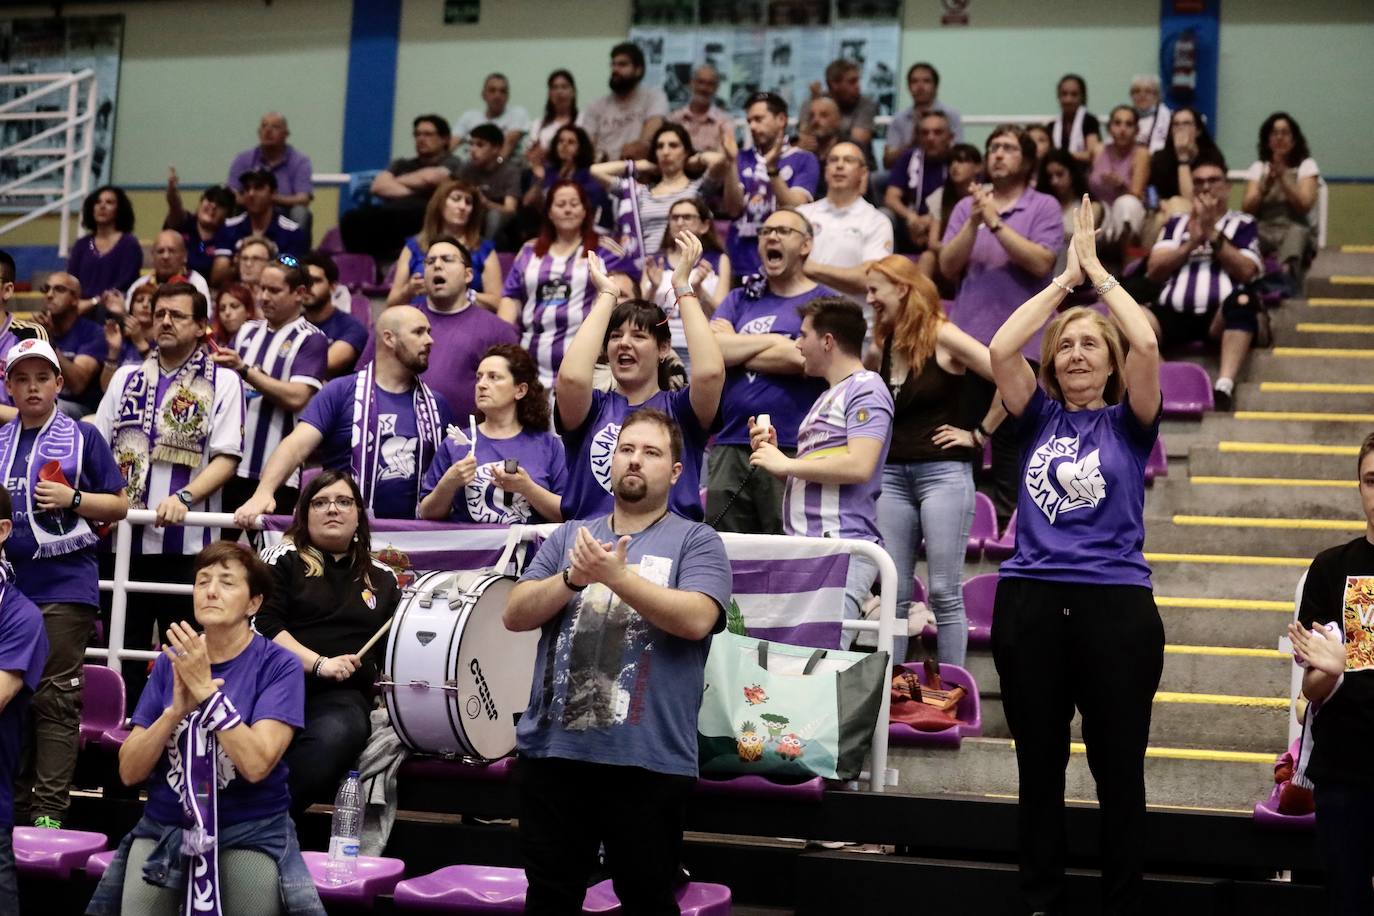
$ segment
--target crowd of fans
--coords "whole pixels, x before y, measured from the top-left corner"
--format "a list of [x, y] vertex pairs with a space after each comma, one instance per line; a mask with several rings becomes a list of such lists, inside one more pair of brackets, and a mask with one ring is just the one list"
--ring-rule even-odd
[[[158, 524], [137, 527], [130, 573], [133, 578], [195, 584], [194, 604], [181, 598], [130, 604], [126, 645], [168, 647], [149, 678], [144, 665], [126, 666], [135, 732], [126, 746], [130, 779], [144, 778], [167, 760], [158, 756], [196, 702], [229, 695], [207, 673], [249, 651], [278, 672], [282, 665], [305, 667], [288, 712], [237, 695], [214, 729], [240, 772], [265, 779], [244, 796], [273, 823], [237, 825], [260, 849], [267, 833], [290, 852], [275, 817], [327, 799], [365, 741], [374, 661], [347, 651], [395, 606], [395, 576], [367, 558], [369, 517], [502, 524], [603, 518], [628, 498], [620, 486], [664, 458], [664, 446], [623, 443], [638, 410], [669, 432], [663, 509], [721, 530], [857, 538], [885, 545], [908, 584], [924, 548], [940, 661], [963, 663], [967, 626], [959, 586], [974, 502], [974, 469], [991, 442], [992, 472], [987, 482], [1002, 523], [1022, 504], [1018, 551], [1010, 565], [1022, 602], [1058, 616], [1060, 607], [1110, 598], [1139, 618], [1138, 665], [1097, 674], [1104, 696], [1125, 683], [1133, 691], [1158, 684], [1157, 624], [1137, 540], [1108, 552], [1090, 593], [1072, 540], [1103, 535], [1090, 527], [1070, 537], [1042, 499], [1060, 500], [1056, 511], [1098, 504], [1103, 475], [1124, 481], [1148, 452], [1158, 426], [1158, 345], [1219, 338], [1222, 364], [1214, 389], [1221, 410], [1261, 328], [1260, 281], [1293, 291], [1313, 254], [1318, 170], [1298, 123], [1285, 112], [1266, 119], [1240, 209], [1231, 209], [1227, 166], [1197, 110], [1164, 107], [1155, 78], [1139, 78], [1103, 124], [1089, 111], [1086, 80], [1070, 73], [1058, 82], [1059, 116], [1049, 125], [998, 125], [981, 150], [964, 142], [960, 114], [942, 102], [934, 66], [916, 63], [907, 73], [912, 105], [888, 129], [879, 157], [874, 103], [861, 93], [853, 62], [836, 60], [814, 86], [793, 134], [787, 102], [769, 91], [744, 105], [743, 135], [716, 96], [721, 77], [709, 65], [693, 72], [688, 104], [670, 112], [662, 92], [643, 86], [643, 53], [632, 43], [611, 49], [610, 93], [581, 108], [572, 74], [555, 69], [538, 119], [509, 103], [510, 81], [492, 73], [481, 85], [482, 108], [413, 119], [413, 155], [395, 158], [339, 224], [343, 246], [374, 257], [389, 280], [385, 306], [368, 329], [351, 315], [331, 256], [311, 250], [310, 158], [289, 145], [286, 118], [262, 117], [257, 145], [233, 157], [227, 179], [186, 212], [173, 169], [149, 271], [134, 233], [132, 205], [118, 187], [92, 192], [81, 214], [88, 233], [43, 285], [44, 304], [31, 322], [9, 316], [15, 263], [0, 253], [1, 354], [8, 354], [0, 452], [13, 501], [15, 586], [41, 607], [50, 651], [32, 684], [36, 739], [13, 804], [18, 821], [60, 824], [73, 767], [82, 657], [99, 604], [96, 527], [144, 507]], [[1111, 894], [1137, 894], [1143, 748], [1138, 692], [1096, 714], [1115, 729], [1103, 803], [1120, 831]], [[1028, 449], [1034, 429], [1101, 439], [1103, 469], [1029, 495]], [[1051, 785], [1055, 731], [1038, 708], [1015, 709], [1024, 808], [1049, 833], [1057, 802], [1049, 796], [1026, 800], [1026, 780]], [[1004, 684], [1024, 677], [1027, 696], [1042, 682], [1030, 672], [1029, 644], [1049, 652], [1059, 637], [996, 638]], [[214, 542], [252, 537], [262, 513], [295, 513], [286, 545], [264, 551], [266, 562]], [[153, 846], [176, 799], [155, 795], [118, 872], [166, 851]], [[876, 568], [856, 558], [846, 580], [845, 616], [855, 618], [873, 590]], [[248, 533], [182, 525], [188, 511], [230, 511]], [[1144, 494], [1123, 483], [1119, 525], [1139, 527]], [[1060, 850], [1045, 847], [1027, 869], [1053, 885]]]

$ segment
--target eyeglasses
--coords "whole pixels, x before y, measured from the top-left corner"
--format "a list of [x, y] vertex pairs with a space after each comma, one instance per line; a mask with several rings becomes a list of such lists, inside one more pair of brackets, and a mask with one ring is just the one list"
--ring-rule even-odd
[[276, 259], [277, 263], [281, 264], [290, 268], [294, 269], [299, 267], [299, 260], [294, 256], [287, 254], [279, 254]]
[[170, 320], [175, 323], [179, 323], [193, 320], [194, 316], [190, 314], [169, 310], [164, 308], [153, 311], [153, 319], [157, 321]]
[[432, 267], [441, 264], [451, 264], [460, 261], [460, 256], [453, 254], [429, 256], [424, 259], [424, 265]]
[[1218, 185], [1224, 183], [1227, 179], [1223, 176], [1215, 176], [1211, 177], [1193, 177], [1193, 185], [1196, 187], [1204, 187], [1212, 185]]
[[321, 512], [328, 511], [331, 507], [335, 507], [340, 511], [349, 511], [354, 509], [358, 503], [352, 496], [340, 496], [334, 497], [318, 496], [310, 500], [309, 506], [312, 511]]
[[768, 238], [775, 237], [780, 238], [785, 238], [793, 234], [805, 236], [810, 233], [792, 227], [776, 225], [774, 226], [766, 226], [759, 229], [757, 234], [759, 238]]
[[40, 291], [45, 294], [50, 292], [65, 293], [69, 293], [74, 294], [80, 291], [61, 284], [44, 284], [40, 287]]
[[669, 219], [670, 222], [692, 222], [700, 219], [699, 215], [694, 211], [691, 212], [670, 214]]
[[262, 255], [245, 254], [241, 253], [237, 256], [240, 262], [266, 262], [270, 259], [266, 256]]

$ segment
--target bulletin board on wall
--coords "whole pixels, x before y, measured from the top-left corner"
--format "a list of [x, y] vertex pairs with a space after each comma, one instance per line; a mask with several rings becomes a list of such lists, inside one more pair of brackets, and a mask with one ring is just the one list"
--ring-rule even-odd
[[722, 77], [717, 99], [727, 110], [741, 115], [746, 100], [755, 91], [773, 91], [785, 98], [794, 116], [809, 98], [812, 81], [824, 82], [824, 68], [838, 57], [852, 60], [860, 66], [862, 91], [876, 100], [880, 114], [893, 114], [896, 106], [901, 32], [902, 0], [635, 0], [630, 37], [643, 51], [646, 59], [645, 85], [664, 89], [672, 109], [687, 104], [692, 71], [697, 65], [711, 63]]
[[[94, 71], [97, 86], [92, 165], [91, 188], [110, 183], [124, 19], [119, 15], [52, 18], [0, 18], [0, 75], [24, 75], [42, 73], [72, 73], [86, 69]], [[55, 125], [58, 121], [0, 120], [0, 149], [16, 143]], [[0, 157], [0, 186], [52, 162], [52, 158], [31, 156]], [[67, 104], [66, 91], [54, 91], [35, 103], [36, 109], [63, 110]], [[0, 84], [0, 105], [27, 94], [32, 86]], [[58, 146], [62, 137], [47, 142]]]

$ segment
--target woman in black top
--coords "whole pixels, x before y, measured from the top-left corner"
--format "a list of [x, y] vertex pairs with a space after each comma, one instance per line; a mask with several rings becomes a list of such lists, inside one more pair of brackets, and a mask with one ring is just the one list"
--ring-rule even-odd
[[[938, 630], [939, 661], [962, 666], [968, 640], [961, 581], [967, 537], [975, 506], [971, 461], [981, 458], [983, 443], [1005, 415], [997, 398], [974, 430], [964, 428], [961, 408], [967, 368], [991, 382], [991, 366], [987, 348], [947, 320], [933, 284], [909, 259], [894, 254], [872, 264], [867, 273], [867, 300], [874, 309], [874, 345], [866, 362], [878, 371], [890, 389], [895, 404], [891, 439], [878, 506], [878, 524], [885, 546], [898, 568], [897, 617], [907, 619], [917, 551], [924, 537], [929, 568], [929, 595]], [[894, 662], [905, 661], [907, 634], [903, 623], [894, 639]]]
[[375, 659], [385, 645], [383, 640], [364, 658], [356, 654], [378, 628], [393, 615], [401, 594], [392, 570], [372, 559], [368, 521], [355, 480], [345, 471], [325, 470], [304, 488], [282, 543], [262, 552], [275, 577], [275, 588], [255, 617], [255, 629], [298, 657], [306, 672], [305, 723], [286, 752], [293, 815], [303, 812], [313, 803], [331, 801], [338, 784], [364, 748], [369, 737], [374, 684], [379, 670]]

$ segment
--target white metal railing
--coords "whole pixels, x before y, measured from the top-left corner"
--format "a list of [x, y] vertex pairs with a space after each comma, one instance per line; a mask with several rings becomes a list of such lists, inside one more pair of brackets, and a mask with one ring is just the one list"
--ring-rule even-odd
[[[884, 549], [870, 542], [850, 539], [825, 539], [826, 545], [869, 559], [877, 568], [881, 594], [878, 620], [843, 620], [841, 627], [847, 630], [876, 632], [877, 649], [887, 652], [887, 662], [879, 712], [870, 753], [870, 770], [866, 773], [871, 791], [882, 792], [890, 781], [896, 782], [887, 769], [893, 639], [896, 620], [897, 573], [892, 559]], [[147, 650], [124, 649], [128, 596], [132, 594], [190, 595], [191, 585], [129, 580], [129, 572], [135, 526], [154, 524], [156, 512], [146, 509], [134, 509], [116, 526], [114, 535], [115, 561], [113, 579], [100, 581], [99, 588], [112, 592], [110, 623], [106, 636], [108, 648], [88, 647], [85, 656], [104, 660], [107, 666], [118, 672], [123, 659], [155, 659], [159, 653]], [[752, 547], [764, 548], [780, 539], [776, 536], [723, 533], [722, 538], [728, 554]], [[189, 512], [182, 524], [215, 528], [236, 526], [232, 513]], [[549, 534], [556, 525], [520, 526], [519, 542], [523, 543]], [[260, 516], [252, 527], [261, 529], [263, 520]]]
[[[51, 212], [59, 211], [59, 256], [67, 256], [73, 233], [71, 203], [83, 201], [89, 192], [94, 143], [97, 84], [94, 71], [87, 69], [72, 73], [45, 73], [18, 75], [0, 75], [0, 86], [12, 87], [12, 91], [29, 90], [0, 105], [0, 123], [33, 123], [38, 130], [25, 138], [0, 149], [0, 161], [45, 158], [52, 160], [0, 185], [0, 201], [13, 202], [36, 199], [32, 205], [23, 204], [23, 213], [0, 226], [0, 236]], [[57, 107], [52, 107], [53, 101], [64, 99]]]

